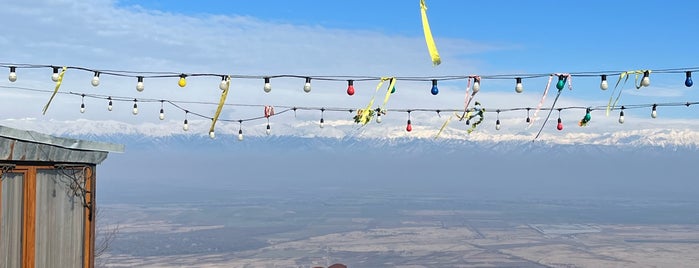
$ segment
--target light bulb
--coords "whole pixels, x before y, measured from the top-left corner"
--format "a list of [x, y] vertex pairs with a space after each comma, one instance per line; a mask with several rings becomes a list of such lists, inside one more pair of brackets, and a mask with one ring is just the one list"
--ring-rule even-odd
[[350, 97], [351, 96], [355, 94], [355, 89], [353, 85], [353, 80], [348, 80], [348, 84], [347, 93]]
[[135, 99], [134, 98], [134, 103], [132, 113], [133, 115], [137, 115], [138, 113], [138, 107], [136, 102], [138, 101]]
[[184, 119], [183, 128], [184, 131], [188, 131], [189, 129], [188, 120], [186, 119]]
[[187, 85], [186, 76], [185, 74], [181, 74], [179, 79], [178, 84], [180, 87], [185, 87]]
[[113, 103], [111, 97], [108, 97], [109, 102], [108, 103], [108, 111], [112, 111], [113, 109]]
[[324, 128], [324, 120], [322, 117], [320, 120], [319, 126], [320, 128]]
[[395, 93], [396, 91], [396, 87], [395, 86], [391, 88], [391, 94]]
[[473, 87], [472, 86], [473, 92], [474, 94], [478, 92], [480, 89], [480, 78], [474, 78], [474, 82]]
[[58, 69], [59, 71], [58, 67], [52, 67], [53, 71], [51, 78], [53, 82], [58, 82], [59, 76]]
[[382, 118], [380, 112], [377, 112], [376, 123], [380, 123], [382, 122]]
[[83, 103], [81, 103], [80, 112], [83, 113], [85, 112], [85, 104]]
[[644, 74], [641, 82], [641, 86], [646, 87], [648, 87], [650, 85], [650, 81], [649, 77], [650, 73], [649, 71], [644, 71]]
[[269, 124], [267, 124], [265, 132], [266, 132], [266, 135], [270, 135], [271, 133], [271, 128]]
[[432, 80], [432, 84], [431, 93], [433, 95], [437, 95], [439, 92], [439, 90], [437, 86], [437, 80]]
[[243, 134], [242, 129], [239, 129], [238, 135], [238, 139], [239, 141], [243, 141], [244, 137]]
[[8, 78], [9, 81], [11, 82], [15, 82], [17, 79], [16, 71], [16, 67], [15, 66], [11, 66], [10, 68], [10, 72]]
[[657, 118], [657, 104], [653, 104], [652, 108], [651, 117], [653, 118]]
[[94, 72], [94, 76], [91, 81], [91, 85], [95, 87], [99, 86], [100, 82], [100, 78], [99, 77], [100, 73], [96, 71]]
[[530, 123], [531, 122], [530, 113], [530, 108], [526, 108], [527, 112], [526, 123]]
[[406, 129], [407, 132], [411, 132], [412, 130], [412, 126], [411, 121], [412, 120], [408, 119]]
[[272, 89], [270, 81], [270, 79], [269, 77], [265, 77], [264, 80], [264, 88], [263, 86], [264, 92], [269, 93]]
[[496, 120], [496, 124], [495, 128], [496, 130], [500, 130], [501, 128], [500, 120], [498, 119]]
[[303, 88], [304, 92], [309, 93], [311, 90], [311, 79], [312, 78], [308, 77], [307, 76], [306, 81]]
[[222, 76], [222, 79], [219, 85], [219, 89], [221, 90], [225, 90], [227, 86], [227, 83], [226, 76]]
[[523, 91], [522, 78], [517, 77], [516, 80], [515, 92], [518, 93], [522, 93]]
[[558, 118], [557, 130], [561, 131], [562, 129], [563, 131], [563, 126], [561, 118]]
[[607, 90], [608, 88], [607, 75], [601, 75], [601, 79], [600, 88], [602, 90]]
[[140, 76], [139, 76], [137, 81], [136, 90], [140, 92], [142, 92], [144, 89], [144, 84], [143, 80], [144, 78]]
[[686, 74], [686, 78], [685, 83], [684, 83], [686, 87], [691, 87], [693, 85], [693, 81], [691, 77], [692, 72], [691, 71], [687, 71]]
[[618, 122], [621, 124], [623, 124], [625, 120], [624, 112], [624, 108], [623, 106], [620, 112]]
[[215, 139], [215, 132], [214, 131], [210, 131], [209, 133], [209, 137], [212, 139]]
[[565, 80], [566, 80], [564, 76], [563, 75], [559, 75], [559, 79], [556, 85], [556, 87], [558, 90], [562, 90], [564, 88], [565, 84]]
[[162, 108], [160, 109], [159, 118], [160, 120], [164, 120], [165, 118], [164, 109]]

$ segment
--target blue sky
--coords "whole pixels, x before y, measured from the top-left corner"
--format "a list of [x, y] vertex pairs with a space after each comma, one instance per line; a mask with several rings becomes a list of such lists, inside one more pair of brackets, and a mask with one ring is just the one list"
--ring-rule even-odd
[[[313, 75], [427, 76], [450, 75], [477, 75], [678, 68], [699, 66], [694, 47], [698, 38], [693, 32], [699, 21], [692, 13], [699, 4], [691, 2], [661, 2], [587, 1], [583, 3], [562, 1], [427, 1], [429, 20], [444, 64], [432, 68], [422, 34], [418, 1], [125, 1], [97, 0], [84, 2], [36, 0], [9, 4], [0, 14], [13, 24], [0, 39], [0, 62], [83, 66], [89, 68], [142, 71], [204, 72], [255, 75], [292, 74]], [[141, 132], [178, 133], [183, 115], [171, 106], [165, 122], [144, 114], [158, 114], [159, 104], [141, 104], [142, 114], [135, 118], [123, 108], [107, 113], [103, 100], [86, 99], [87, 113], [81, 114], [76, 110], [81, 100], [73, 96], [59, 96], [48, 115], [40, 115], [41, 107], [48, 97], [45, 93], [5, 91], [3, 97], [8, 103], [2, 110], [15, 125], [55, 133], [65, 130], [33, 127], [32, 122], [113, 121], [120, 127], [95, 126], [87, 129], [121, 131], [123, 123]], [[345, 84], [315, 82], [313, 93], [307, 94], [299, 90], [302, 80], [273, 80], [275, 90], [268, 95], [261, 91], [261, 81], [245, 80], [233, 81], [229, 103], [363, 108], [371, 96], [375, 83], [356, 83], [357, 95], [350, 97], [344, 94]], [[132, 89], [136, 81], [114, 77], [103, 77], [99, 88], [89, 87], [91, 72], [68, 72], [62, 91], [80, 92], [138, 98], [149, 98], [216, 102], [219, 96], [216, 79], [190, 79], [187, 89], [181, 90], [165, 79], [146, 81], [146, 91], [139, 93]], [[596, 111], [589, 128], [566, 128], [569, 133], [600, 133], [649, 129], [699, 130], [698, 112], [693, 108], [662, 108], [660, 120], [649, 120], [649, 111], [628, 111], [626, 124], [618, 126], [615, 116], [605, 117]], [[399, 93], [392, 97], [388, 108], [462, 108], [465, 81], [441, 82], [439, 96], [430, 96], [430, 83], [401, 81]], [[320, 131], [312, 126], [318, 122], [319, 113], [311, 111], [273, 121], [275, 127], [302, 136], [374, 135], [384, 131], [379, 127], [358, 129], [345, 114], [326, 114], [326, 120], [333, 128]], [[651, 87], [635, 90], [628, 84], [620, 104], [697, 101], [699, 96], [693, 88], [683, 87], [684, 74], [653, 74]], [[536, 107], [547, 79], [525, 80], [525, 94], [514, 94], [514, 81], [494, 80], [482, 81], [482, 90], [477, 99], [487, 108]], [[573, 77], [574, 90], [563, 92], [560, 105], [590, 106], [605, 105], [612, 91], [600, 91], [598, 78]], [[501, 119], [508, 127], [497, 133], [491, 128], [481, 130], [482, 135], [504, 134], [530, 136], [533, 129], [520, 124], [526, 114], [501, 114]], [[19, 70], [20, 80], [10, 86], [51, 89], [54, 85], [46, 79], [46, 70]], [[413, 114], [417, 129], [409, 135], [430, 137], [445, 120], [432, 114]], [[391, 113], [385, 119], [391, 136], [404, 135], [405, 114]], [[236, 107], [224, 109], [223, 118], [260, 116], [260, 110]], [[575, 125], [583, 112], [563, 112], [566, 125]], [[216, 108], [210, 105], [186, 107], [210, 116]], [[238, 124], [220, 124], [223, 133], [237, 133]], [[197, 125], [194, 117], [194, 133], [206, 133], [206, 120]], [[265, 121], [247, 123], [262, 134]], [[33, 118], [26, 125], [16, 123], [23, 118]], [[494, 125], [492, 113], [485, 124]], [[544, 134], [559, 135], [548, 128]], [[129, 102], [116, 106], [129, 108]], [[609, 80], [612, 89], [616, 78]], [[10, 85], [5, 79], [0, 86]], [[85, 122], [76, 124], [85, 129]], [[549, 96], [546, 107], [554, 97]]]

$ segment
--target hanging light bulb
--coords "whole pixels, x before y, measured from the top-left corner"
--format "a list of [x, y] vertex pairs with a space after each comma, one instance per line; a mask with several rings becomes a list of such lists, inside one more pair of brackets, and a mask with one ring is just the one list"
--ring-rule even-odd
[[563, 89], [565, 85], [565, 81], [566, 79], [563, 75], [559, 75], [559, 79], [556, 85], [556, 87], [558, 90], [562, 90]]
[[439, 90], [437, 86], [437, 80], [432, 80], [432, 84], [431, 93], [433, 95], [437, 95], [439, 92]]
[[324, 127], [324, 113], [325, 109], [323, 108], [321, 108], [321, 115], [319, 127], [322, 128]]
[[101, 72], [95, 71], [94, 74], [94, 76], [91, 81], [91, 85], [94, 87], [95, 87], [99, 86], [100, 82], [100, 77], [99, 79], [100, 73]]
[[108, 98], [109, 102], [108, 103], [108, 111], [112, 111], [113, 109], [113, 104], [111, 96], [109, 97]]
[[650, 81], [649, 74], [650, 76], [650, 71], [646, 70], [647, 71], [644, 71], [643, 77], [641, 81], [641, 86], [646, 87], [648, 87], [650, 85]]
[[269, 93], [272, 89], [269, 77], [264, 77], [264, 86], [263, 88], [264, 92]]
[[408, 117], [406, 129], [407, 132], [411, 132], [412, 130], [412, 126], [410, 116], [411, 111], [408, 111]]
[[222, 76], [222, 80], [219, 85], [220, 90], [225, 90], [227, 86], [227, 78], [226, 76]]
[[161, 107], [159, 115], [159, 119], [162, 120], [166, 119], [165, 118], [164, 110], [163, 103], [164, 105], [164, 100], [161, 100]]
[[134, 99], [134, 103], [132, 113], [133, 115], [137, 115], [138, 113], [137, 99]]
[[500, 130], [501, 129], [501, 125], [499, 117], [500, 111], [500, 110], [495, 111], [497, 112], [496, 127], [495, 125], [496, 130]]
[[348, 80], [348, 86], [347, 91], [346, 91], [349, 96], [351, 96], [355, 94], [355, 89], [353, 85], [353, 80]]
[[209, 137], [212, 139], [215, 139], [215, 132], [214, 131], [210, 131], [209, 133]]
[[657, 118], [657, 104], [653, 104], [652, 108], [651, 117], [653, 118]]
[[623, 124], [625, 120], [624, 111], [625, 107], [623, 106], [622, 105], [621, 110], [619, 116], [618, 122], [621, 124]]
[[[391, 92], [389, 93], [394, 94], [396, 91], [395, 83], [394, 85], [391, 89]], [[393, 84], [394, 79], [395, 78], [391, 78], [389, 84], [389, 86], [392, 82]]]
[[523, 91], [522, 78], [518, 77], [517, 76], [516, 81], [515, 92], [518, 93], [522, 93]]
[[242, 120], [239, 120], [239, 128], [238, 137], [238, 141], [243, 141], [244, 138], [242, 128]]
[[607, 76], [608, 75], [604, 74], [600, 76], [602, 77], [601, 78], [600, 89], [603, 90], [607, 90], [608, 88]]
[[686, 78], [685, 83], [684, 83], [686, 87], [691, 87], [693, 85], [693, 81], [691, 77], [692, 73], [691, 71], [686, 71]]
[[379, 111], [377, 111], [376, 123], [381, 123], [382, 121], [381, 112]]
[[186, 76], [188, 75], [182, 74], [180, 74], [178, 84], [180, 87], [184, 87], [187, 85]]
[[15, 82], [17, 79], [16, 71], [16, 67], [14, 66], [12, 66], [8, 68], [10, 68], [10, 72], [8, 78], [9, 81], [11, 82]]
[[51, 78], [53, 82], [58, 82], [59, 76], [59, 68], [57, 67], [53, 67], [52, 65], [53, 72]]
[[188, 121], [187, 117], [188, 111], [185, 111], [185, 118], [183, 123], [183, 127], [182, 127], [184, 131], [188, 131], [189, 129]]
[[82, 94], [81, 97], [82, 98], [81, 103], [80, 112], [83, 113], [85, 112], [85, 107], [84, 100], [85, 94]]
[[309, 77], [307, 77], [305, 81], [304, 87], [303, 88], [304, 92], [309, 93], [311, 90], [311, 78]]
[[269, 121], [266, 126], [266, 131], [265, 129], [266, 135], [270, 135], [271, 133], [271, 127], [269, 123]]
[[138, 92], [142, 92], [144, 89], [144, 81], [143, 83], [144, 77], [140, 76], [137, 77], [137, 82], [136, 89]]
[[477, 93], [480, 89], [480, 77], [475, 77], [474, 79], [473, 88], [472, 86], [473, 94]]
[[558, 109], [558, 114], [557, 127], [556, 127], [559, 131], [563, 130], [563, 126], [560, 114], [561, 113], [561, 109]]
[[527, 112], [526, 123], [530, 123], [531, 122], [530, 115], [530, 108], [526, 108]]

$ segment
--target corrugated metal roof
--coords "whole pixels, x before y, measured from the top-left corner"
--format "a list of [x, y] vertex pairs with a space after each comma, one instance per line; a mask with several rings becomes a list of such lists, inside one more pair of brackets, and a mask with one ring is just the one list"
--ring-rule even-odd
[[124, 145], [98, 142], [65, 138], [56, 137], [32, 131], [22, 130], [1, 126], [0, 127], [0, 137], [2, 137], [35, 143], [50, 145], [68, 149], [82, 150], [87, 151], [112, 152], [120, 153], [124, 152]]

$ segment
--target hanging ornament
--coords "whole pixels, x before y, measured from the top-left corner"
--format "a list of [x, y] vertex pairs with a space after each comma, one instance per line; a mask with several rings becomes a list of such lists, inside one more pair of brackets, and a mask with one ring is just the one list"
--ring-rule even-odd
[[439, 92], [439, 90], [437, 86], [437, 80], [432, 80], [432, 84], [431, 93], [433, 95], [437, 95]]
[[353, 80], [348, 80], [348, 87], [346, 93], [350, 96], [354, 95], [355, 93], [355, 89], [353, 85]]
[[579, 121], [579, 126], [586, 126], [589, 122], [591, 119], [591, 109], [587, 107], [585, 116]]
[[686, 87], [691, 87], [693, 85], [693, 81], [691, 77], [692, 73], [691, 71], [686, 71], [686, 79], [684, 83]]

